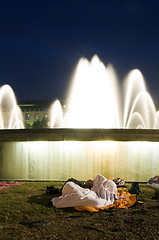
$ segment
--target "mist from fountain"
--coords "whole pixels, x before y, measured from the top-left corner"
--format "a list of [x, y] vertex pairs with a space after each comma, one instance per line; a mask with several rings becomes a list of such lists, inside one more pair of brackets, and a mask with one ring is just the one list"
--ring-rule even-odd
[[156, 109], [152, 98], [146, 88], [144, 77], [140, 71], [136, 69], [131, 71], [130, 72], [125, 80], [125, 88], [120, 90], [117, 77], [112, 65], [105, 66], [96, 55], [89, 61], [84, 58], [80, 59], [77, 65], [68, 96], [67, 110], [63, 111], [61, 104], [58, 100], [55, 101], [51, 110], [51, 119], [50, 117], [51, 127], [80, 128], [134, 128], [153, 129], [159, 128], [159, 113]]
[[15, 95], [12, 89], [9, 85], [6, 84], [1, 87], [0, 88], [0, 129], [17, 129], [24, 128], [23, 119], [21, 111], [16, 101]]

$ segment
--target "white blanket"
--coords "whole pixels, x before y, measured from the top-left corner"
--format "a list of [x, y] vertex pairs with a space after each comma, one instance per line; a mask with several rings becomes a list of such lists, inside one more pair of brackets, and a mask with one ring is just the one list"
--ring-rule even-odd
[[64, 186], [62, 190], [62, 196], [53, 198], [52, 201], [53, 205], [57, 208], [72, 207], [79, 206], [100, 207], [104, 207], [110, 204], [114, 203], [114, 197], [117, 197], [117, 189], [116, 184], [112, 181], [107, 179], [103, 176], [101, 175], [97, 175], [97, 176], [94, 180], [93, 185], [91, 189], [86, 188], [82, 188], [73, 182], [67, 182]]

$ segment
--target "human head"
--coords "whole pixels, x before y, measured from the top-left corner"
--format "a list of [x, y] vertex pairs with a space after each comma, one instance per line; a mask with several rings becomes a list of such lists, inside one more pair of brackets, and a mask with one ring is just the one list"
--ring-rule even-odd
[[88, 179], [85, 183], [85, 188], [91, 188], [93, 185], [93, 179]]

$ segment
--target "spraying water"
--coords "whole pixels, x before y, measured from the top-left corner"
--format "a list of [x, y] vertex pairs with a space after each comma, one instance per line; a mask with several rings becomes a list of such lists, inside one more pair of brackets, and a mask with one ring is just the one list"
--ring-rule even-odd
[[[67, 110], [64, 111], [59, 100], [54, 101], [50, 109], [50, 127], [53, 128], [57, 127], [64, 128], [132, 128], [155, 129], [159, 129], [159, 111], [156, 110], [153, 100], [146, 88], [145, 81], [143, 76], [140, 71], [136, 69], [131, 71], [128, 75], [125, 81], [125, 85], [124, 94], [121, 94], [121, 90], [119, 87], [119, 82], [112, 66], [111, 65], [105, 66], [96, 55], [89, 61], [84, 58], [80, 59], [77, 65], [68, 97]], [[16, 98], [12, 89], [9, 85], [5, 85], [0, 88], [0, 129], [24, 128], [22, 113], [16, 102]]]
[[62, 108], [60, 104], [55, 103], [56, 107], [52, 108], [51, 119], [51, 127], [55, 127], [54, 123], [56, 122], [56, 126], [70, 128], [139, 128], [148, 129], [159, 128], [159, 113], [156, 109], [150, 94], [147, 92], [144, 78], [140, 71], [136, 69], [131, 71], [128, 75], [126, 81], [126, 86], [124, 98], [122, 102], [121, 93], [118, 84], [118, 80], [112, 65], [105, 66], [96, 55], [89, 61], [84, 58], [80, 59], [76, 69], [68, 98], [69, 100], [66, 112], [62, 112]]
[[20, 109], [17, 105], [16, 100], [14, 93], [12, 89], [8, 84], [4, 85], [0, 88], [0, 129], [17, 129], [24, 128], [23, 119], [22, 114]]

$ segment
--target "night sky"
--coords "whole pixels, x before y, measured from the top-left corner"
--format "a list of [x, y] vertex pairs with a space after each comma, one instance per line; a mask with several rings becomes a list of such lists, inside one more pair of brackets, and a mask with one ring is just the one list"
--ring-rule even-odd
[[90, 60], [96, 53], [105, 65], [112, 63], [121, 82], [131, 69], [138, 68], [143, 73], [149, 91], [156, 103], [159, 103], [159, 1], [150, 0], [125, 0], [121, 1], [79, 0], [12, 0], [0, 0], [0, 85], [9, 84], [13, 89], [18, 101], [41, 100], [50, 100], [59, 99], [64, 100], [70, 83], [73, 72], [80, 58], [85, 57]]

